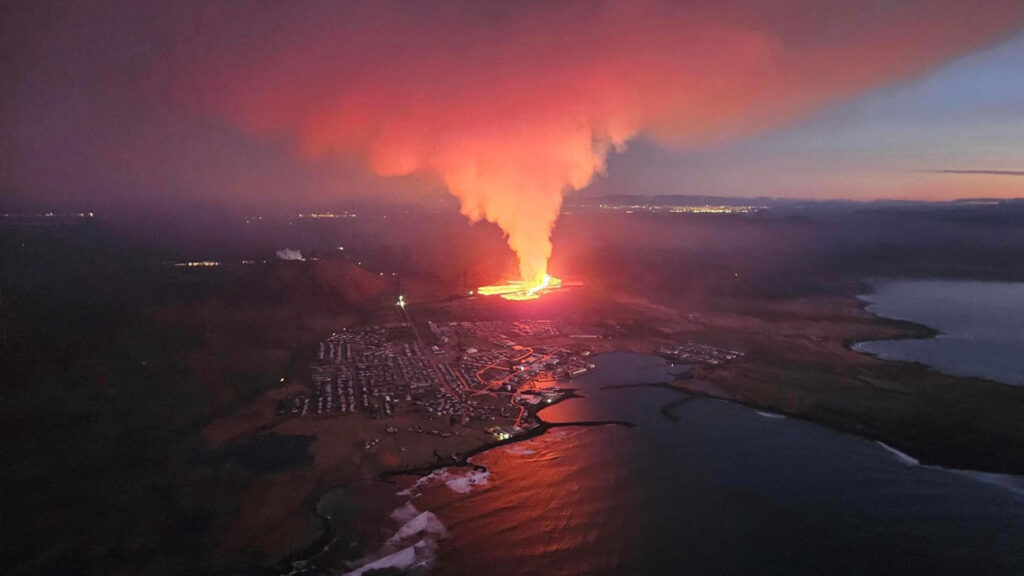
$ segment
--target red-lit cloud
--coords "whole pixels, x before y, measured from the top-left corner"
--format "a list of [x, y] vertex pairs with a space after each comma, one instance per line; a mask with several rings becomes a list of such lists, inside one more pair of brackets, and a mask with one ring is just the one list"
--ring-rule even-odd
[[776, 127], [870, 88], [918, 74], [1015, 30], [1024, 15], [1024, 4], [1018, 0], [969, 3], [959, 1], [855, 2], [526, 2], [494, 7], [474, 2], [427, 7], [420, 3], [390, 2], [267, 11], [209, 9], [196, 18], [185, 49], [173, 56], [179, 102], [202, 112], [222, 117], [246, 133], [293, 139], [304, 154], [358, 156], [382, 176], [422, 173], [436, 175], [461, 202], [463, 214], [474, 220], [485, 219], [501, 227], [519, 258], [522, 278], [532, 281], [544, 275], [552, 247], [549, 240], [565, 191], [583, 188], [604, 168], [607, 155], [640, 133], [673, 146], [704, 146]]

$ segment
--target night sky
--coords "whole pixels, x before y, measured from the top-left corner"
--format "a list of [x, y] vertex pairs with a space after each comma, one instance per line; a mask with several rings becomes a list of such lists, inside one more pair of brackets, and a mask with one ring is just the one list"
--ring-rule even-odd
[[2, 21], [2, 194], [10, 205], [81, 209], [104, 205], [320, 205], [350, 199], [455, 193], [468, 217], [500, 221], [510, 199], [528, 199], [540, 212], [557, 214], [562, 192], [795, 196], [826, 199], [1024, 197], [1024, 4], [1020, 0], [871, 2], [854, 0], [838, 2], [399, 2], [346, 3], [334, 2], [5, 2]]

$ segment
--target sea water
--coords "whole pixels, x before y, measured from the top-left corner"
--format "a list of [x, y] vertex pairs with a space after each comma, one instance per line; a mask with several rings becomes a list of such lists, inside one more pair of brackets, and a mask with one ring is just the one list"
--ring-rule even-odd
[[1024, 386], [1024, 283], [939, 280], [872, 280], [875, 292], [860, 297], [869, 303], [867, 310], [880, 316], [911, 321], [929, 326], [941, 332], [937, 338], [869, 341], [856, 344], [854, 349], [886, 359], [916, 361], [952, 375], [981, 377], [1012, 385]]
[[483, 453], [473, 460], [488, 469], [487, 480], [465, 490], [462, 484], [449, 485], [454, 474], [475, 472], [451, 468], [441, 482], [424, 482], [408, 496], [418, 510], [432, 510], [448, 530], [431, 571], [435, 574], [533, 575], [538, 574], [678, 574], [701, 575], [754, 574], [928, 574], [1024, 574], [1024, 483], [1020, 477], [1000, 477], [999, 482], [986, 482], [962, 473], [921, 466], [880, 444], [792, 418], [782, 418], [718, 400], [695, 398], [673, 406], [673, 420], [662, 414], [661, 407], [685, 397], [679, 391], [656, 387], [606, 388], [611, 385], [664, 382], [671, 379], [671, 367], [658, 357], [618, 353], [597, 357], [598, 370], [572, 382], [583, 395], [541, 411], [542, 418], [552, 422], [627, 420], [637, 425], [632, 428], [619, 425], [555, 428], [540, 437]]

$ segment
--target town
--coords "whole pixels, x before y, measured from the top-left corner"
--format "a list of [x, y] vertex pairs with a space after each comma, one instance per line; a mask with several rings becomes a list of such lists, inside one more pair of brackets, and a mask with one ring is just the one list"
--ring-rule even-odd
[[[303, 417], [338, 417], [357, 414], [374, 419], [394, 420], [398, 416], [416, 416], [405, 428], [406, 432], [447, 437], [483, 430], [497, 441], [509, 440], [538, 426], [536, 411], [567, 396], [566, 384], [598, 367], [591, 360], [595, 342], [606, 336], [553, 320], [479, 320], [414, 322], [400, 299], [400, 315], [395, 322], [347, 329], [333, 333], [317, 345], [315, 362], [310, 366], [309, 390], [278, 402], [278, 416]], [[741, 352], [691, 342], [657, 349], [656, 353], [676, 363], [688, 365], [689, 369], [680, 373], [682, 379], [693, 378], [700, 366], [709, 368], [742, 357]], [[398, 434], [399, 427], [390, 423], [383, 427], [386, 434]], [[365, 442], [365, 450], [372, 450], [380, 441], [373, 437]]]
[[696, 365], [715, 366], [734, 360], [743, 356], [743, 352], [732, 350], [717, 348], [708, 345], [698, 344], [691, 341], [672, 348], [666, 347], [659, 348], [656, 353], [669, 360], [676, 362]]
[[[511, 322], [499, 321], [424, 322], [423, 337], [412, 321], [347, 329], [332, 334], [318, 345], [315, 363], [311, 366], [310, 391], [280, 401], [277, 414], [301, 417], [324, 417], [360, 414], [376, 419], [388, 419], [400, 414], [417, 413], [436, 423], [429, 429], [421, 425], [411, 426], [406, 431], [445, 437], [464, 433], [470, 426], [480, 426], [497, 440], [506, 440], [536, 427], [538, 422], [529, 409], [556, 401], [566, 394], [557, 384], [594, 370], [597, 365], [587, 360], [593, 351], [551, 320], [523, 320]], [[391, 435], [399, 428], [389, 425], [384, 430]], [[377, 442], [367, 441], [367, 451]]]

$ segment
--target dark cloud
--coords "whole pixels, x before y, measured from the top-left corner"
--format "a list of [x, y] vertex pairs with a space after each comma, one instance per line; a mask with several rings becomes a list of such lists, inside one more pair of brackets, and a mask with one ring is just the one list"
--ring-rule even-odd
[[933, 169], [924, 171], [929, 173], [950, 174], [977, 175], [1017, 176], [1024, 176], [1024, 171], [1004, 170], [965, 169]]

